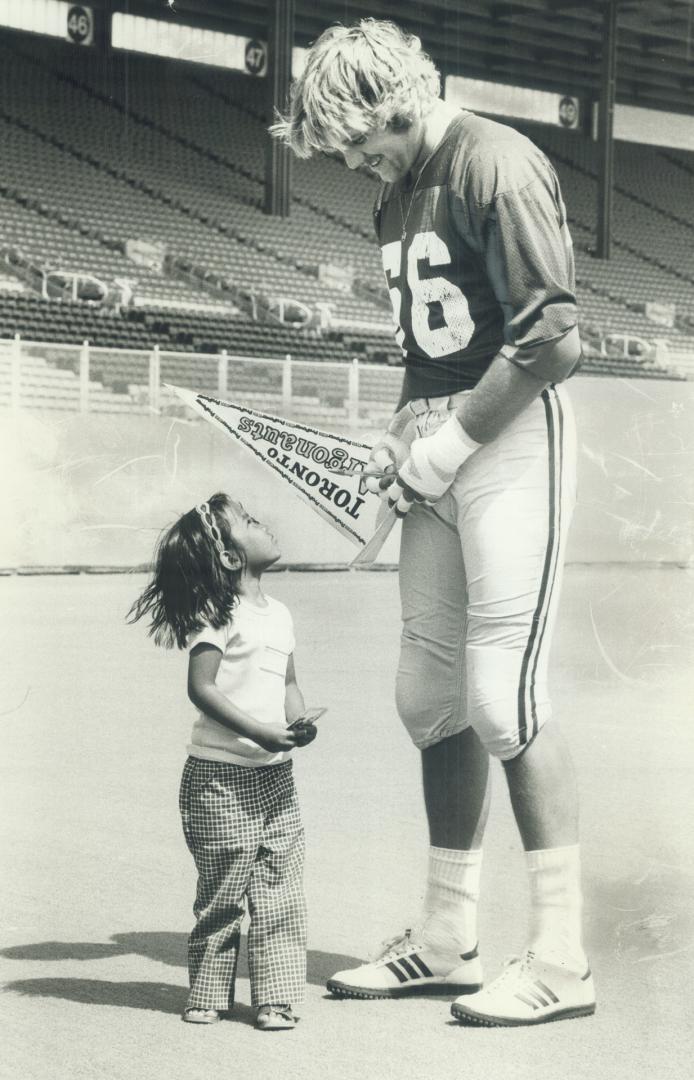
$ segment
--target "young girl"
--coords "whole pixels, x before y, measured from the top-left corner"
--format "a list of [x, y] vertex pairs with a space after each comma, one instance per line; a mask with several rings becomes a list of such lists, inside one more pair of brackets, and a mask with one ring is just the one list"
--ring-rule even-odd
[[305, 709], [293, 662], [294, 635], [291, 615], [284, 605], [263, 594], [260, 575], [281, 556], [274, 535], [225, 494], [217, 494], [187, 513], [160, 537], [152, 581], [128, 613], [130, 622], [149, 615], [155, 644], [189, 650], [188, 695], [198, 709], [180, 789], [180, 807], [185, 837], [199, 873], [194, 913], [197, 921], [188, 941], [190, 993], [182, 1019], [195, 1023], [214, 1023], [233, 1006], [241, 922], [246, 902], [250, 915], [248, 955], [253, 1006], [257, 1007], [256, 1026], [263, 1029], [292, 1028], [297, 1020], [291, 1009], [303, 1000], [306, 960], [306, 925], [303, 889], [303, 832], [292, 774], [291, 750], [313, 741], [317, 728], [303, 719]]

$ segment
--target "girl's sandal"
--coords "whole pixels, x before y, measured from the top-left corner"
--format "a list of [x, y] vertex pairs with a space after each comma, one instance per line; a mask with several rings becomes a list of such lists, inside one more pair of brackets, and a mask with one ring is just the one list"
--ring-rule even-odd
[[293, 1013], [290, 1005], [263, 1005], [258, 1008], [255, 1024], [256, 1028], [262, 1030], [287, 1030], [292, 1029], [296, 1026], [297, 1018]]
[[190, 1008], [186, 1008], [182, 1016], [184, 1022], [200, 1024], [212, 1024], [218, 1022], [221, 1018], [219, 1011], [212, 1009]]

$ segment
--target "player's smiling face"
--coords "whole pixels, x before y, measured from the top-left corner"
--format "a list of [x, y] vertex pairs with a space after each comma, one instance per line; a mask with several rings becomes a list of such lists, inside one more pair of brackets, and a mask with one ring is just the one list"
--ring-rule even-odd
[[339, 148], [348, 167], [352, 170], [365, 165], [384, 182], [393, 183], [404, 178], [412, 167], [418, 155], [421, 143], [421, 132], [417, 124], [413, 124], [410, 128], [394, 130], [389, 128], [366, 135], [357, 136], [348, 143], [342, 144]]

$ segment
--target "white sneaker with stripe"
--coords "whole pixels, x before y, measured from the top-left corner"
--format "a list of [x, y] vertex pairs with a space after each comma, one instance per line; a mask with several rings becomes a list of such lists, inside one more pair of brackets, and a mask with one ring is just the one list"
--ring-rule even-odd
[[593, 1014], [595, 1010], [595, 991], [590, 969], [581, 974], [564, 967], [541, 960], [529, 949], [524, 954], [509, 961], [499, 977], [482, 990], [467, 998], [460, 998], [451, 1005], [452, 1015], [462, 1023], [487, 1026], [513, 1026], [530, 1025]]
[[482, 972], [477, 947], [467, 953], [450, 953], [445, 955], [435, 951], [414, 938], [410, 929], [383, 945], [382, 953], [373, 961], [352, 969], [337, 972], [327, 983], [327, 989], [336, 997], [369, 999], [406, 997], [421, 994], [473, 994], [482, 987]]

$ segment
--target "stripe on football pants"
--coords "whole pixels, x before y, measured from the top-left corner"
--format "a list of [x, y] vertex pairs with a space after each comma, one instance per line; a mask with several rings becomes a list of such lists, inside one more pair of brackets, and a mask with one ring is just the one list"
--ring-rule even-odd
[[518, 692], [519, 743], [522, 747], [538, 732], [535, 694], [535, 679], [556, 577], [562, 536], [561, 529], [561, 516], [564, 420], [562, 407], [556, 390], [553, 386], [542, 391], [541, 398], [544, 404], [547, 427], [548, 451], [548, 537], [537, 603], [532, 619], [530, 633], [522, 661]]

